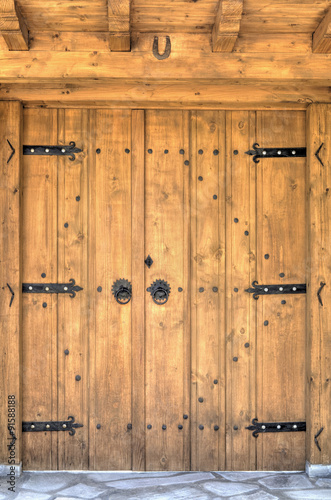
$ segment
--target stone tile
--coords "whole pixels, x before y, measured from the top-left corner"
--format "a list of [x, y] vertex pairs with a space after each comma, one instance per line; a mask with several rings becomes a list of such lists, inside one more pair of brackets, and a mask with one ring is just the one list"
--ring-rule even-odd
[[[155, 490], [147, 492], [139, 490], [139, 492], [135, 493], [123, 493], [123, 492], [110, 495], [107, 500], [160, 500], [209, 500], [211, 497], [206, 493], [201, 491], [201, 490], [190, 487], [184, 488], [178, 488], [170, 490], [166, 492], [156, 492]], [[236, 500], [240, 500], [238, 496]]]
[[126, 472], [100, 472], [90, 473], [86, 476], [88, 480], [99, 482], [115, 481], [116, 480], [128, 479], [160, 477], [165, 477], [177, 475], [180, 473], [178, 472], [159, 471], [153, 472], [134, 472], [128, 471]]
[[331, 478], [321, 478], [317, 480], [315, 484], [320, 487], [327, 488], [331, 488]]
[[43, 493], [34, 492], [24, 491], [20, 491], [16, 497], [15, 496], [15, 500], [47, 500], [51, 498], [51, 495]]
[[315, 490], [295, 491], [291, 492], [287, 492], [285, 493], [287, 497], [296, 500], [331, 500], [331, 490], [327, 489], [313, 489]]
[[217, 474], [221, 476], [227, 480], [232, 481], [238, 482], [241, 481], [246, 481], [248, 480], [253, 481], [260, 478], [270, 475], [270, 473], [265, 471], [245, 471], [243, 472], [217, 472]]
[[258, 485], [251, 484], [233, 483], [235, 482], [228, 483], [224, 482], [220, 482], [216, 480], [217, 481], [205, 483], [201, 486], [210, 492], [223, 497], [230, 497], [236, 495], [242, 495], [246, 493], [252, 492], [258, 489]]
[[257, 492], [252, 494], [244, 495], [240, 495], [240, 497], [237, 496], [231, 497], [227, 500], [279, 500], [279, 497], [278, 497], [261, 490]]
[[[85, 499], [94, 499], [103, 493], [107, 491], [106, 489], [101, 489], [97, 487], [88, 485], [81, 483], [75, 485], [60, 491], [61, 495], [63, 495], [72, 496]], [[81, 478], [82, 480], [83, 478], [83, 474]]]
[[106, 485], [118, 489], [128, 490], [138, 488], [144, 488], [161, 486], [165, 486], [177, 484], [182, 484], [200, 481], [205, 480], [215, 479], [211, 473], [186, 473], [182, 475], [170, 477], [152, 478], [146, 478], [142, 477], [137, 479], [130, 479], [110, 482]]
[[[8, 496], [6, 494], [0, 493], [0, 500], [3, 500], [8, 498]], [[10, 493], [9, 491], [8, 493]]]
[[274, 490], [278, 490], [303, 489], [312, 488], [313, 486], [304, 473], [300, 474], [280, 474], [270, 477], [258, 480], [258, 482], [269, 489]]
[[48, 473], [31, 473], [30, 477], [22, 484], [21, 488], [31, 490], [35, 490], [39, 492], [45, 492], [43, 493], [51, 492], [68, 487], [73, 482], [73, 478], [69, 474], [60, 472], [58, 473]]

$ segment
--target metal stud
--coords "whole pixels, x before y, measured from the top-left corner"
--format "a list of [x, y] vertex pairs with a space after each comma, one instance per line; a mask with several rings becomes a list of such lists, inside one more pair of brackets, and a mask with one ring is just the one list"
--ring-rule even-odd
[[32, 424], [31, 427], [31, 429], [34, 429], [35, 427], [36, 426]]
[[283, 291], [283, 287], [279, 287], [279, 291]]
[[162, 425], [162, 430], [166, 430], [167, 428], [167, 426], [166, 425]]
[[188, 415], [184, 414], [183, 417], [183, 419], [186, 419], [184, 420], [188, 419]]
[[68, 426], [65, 424], [63, 424], [62, 427], [65, 428]]
[[29, 286], [29, 290], [33, 290], [33, 287], [31, 286]]
[[277, 153], [279, 155], [281, 155], [281, 150], [278, 150]]
[[268, 288], [264, 288], [264, 291], [267, 292], [269, 291]]
[[200, 293], [203, 293], [204, 292], [204, 288], [202, 287], [200, 287], [199, 290]]
[[45, 150], [46, 153], [49, 153], [49, 149], [47, 147]]
[[297, 425], [295, 423], [293, 426], [293, 429], [297, 429]]
[[68, 287], [64, 286], [64, 290], [67, 291], [68, 289]]
[[199, 176], [198, 179], [199, 181], [203, 181], [203, 177], [201, 176]]
[[33, 151], [35, 151], [32, 147], [30, 151], [33, 153], [35, 152]]
[[295, 287], [293, 287], [292, 290], [295, 291], [298, 289]]
[[295, 155], [296, 153], [295, 149], [294, 151], [293, 149], [292, 154]]
[[204, 429], [204, 426], [203, 425], [199, 425], [199, 429], [202, 430]]
[[264, 425], [261, 426], [262, 429], [266, 429], [266, 426]]
[[178, 427], [179, 430], [182, 430], [183, 429], [183, 425], [179, 424]]
[[149, 430], [152, 429], [152, 425], [150, 424], [148, 424], [147, 426], [147, 430], [148, 428]]
[[214, 428], [215, 431], [218, 431], [219, 430], [219, 426], [217, 425], [215, 425]]
[[51, 427], [50, 426], [49, 424], [46, 424], [46, 427], [47, 429]]
[[277, 429], [281, 429], [281, 426], [279, 425], [277, 425]]
[[45, 301], [42, 305], [43, 308], [47, 308], [47, 304]]
[[63, 153], [65, 153], [66, 149], [65, 151], [65, 148], [62, 148], [61, 151]]
[[201, 397], [199, 397], [198, 400], [201, 404], [203, 402], [203, 398]]
[[[49, 287], [45, 287], [45, 291], [49, 291]], [[30, 288], [30, 287], [29, 286], [29, 288]]]
[[262, 154], [265, 155], [268, 153], [265, 151], [264, 150]]
[[235, 362], [239, 361], [238, 360], [238, 357], [234, 357], [233, 360]]
[[97, 424], [96, 427], [98, 429], [102, 428], [101, 427], [101, 424]]

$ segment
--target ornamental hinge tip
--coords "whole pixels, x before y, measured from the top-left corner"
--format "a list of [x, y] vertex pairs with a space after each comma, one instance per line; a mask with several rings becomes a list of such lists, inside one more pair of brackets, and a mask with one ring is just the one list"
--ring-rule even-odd
[[23, 145], [23, 155], [30, 155], [61, 156], [69, 156], [69, 160], [74, 161], [75, 159], [75, 154], [73, 153], [78, 153], [82, 152], [82, 149], [77, 148], [75, 142], [71, 141], [68, 145], [45, 146], [35, 145]]
[[306, 422], [258, 422], [257, 418], [252, 419], [252, 425], [246, 427], [247, 430], [253, 431], [253, 437], [257, 438], [260, 433], [268, 433], [291, 432], [297, 432], [306, 431]]
[[246, 152], [247, 155], [253, 156], [253, 161], [258, 164], [261, 158], [282, 158], [286, 157], [289, 158], [306, 157], [306, 148], [302, 147], [296, 148], [297, 147], [287, 148], [261, 148], [257, 142], [252, 145], [253, 149]]
[[69, 416], [67, 421], [57, 421], [35, 422], [22, 422], [22, 432], [28, 432], [61, 431], [68, 431], [72, 437], [75, 433], [75, 429], [83, 427], [83, 424], [75, 423], [75, 419], [73, 416]]

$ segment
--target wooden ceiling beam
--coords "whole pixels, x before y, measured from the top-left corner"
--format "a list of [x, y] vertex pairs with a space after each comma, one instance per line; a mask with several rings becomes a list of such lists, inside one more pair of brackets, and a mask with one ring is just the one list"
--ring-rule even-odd
[[325, 16], [316, 30], [313, 35], [313, 53], [321, 53], [326, 54], [331, 53], [331, 6]]
[[108, 0], [108, 15], [109, 37], [110, 50], [116, 52], [130, 51], [131, 44], [130, 39], [130, 0]]
[[212, 44], [213, 52], [232, 52], [240, 31], [240, 26], [243, 10], [243, 0], [220, 0], [212, 33]]
[[20, 51], [29, 50], [28, 29], [26, 24], [22, 16], [18, 5], [15, 0], [1, 0], [0, 5], [0, 32], [7, 46], [9, 51]]

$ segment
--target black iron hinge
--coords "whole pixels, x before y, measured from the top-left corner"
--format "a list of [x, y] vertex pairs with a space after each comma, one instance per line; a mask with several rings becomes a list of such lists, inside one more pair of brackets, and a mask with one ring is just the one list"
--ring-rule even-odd
[[75, 417], [69, 416], [67, 421], [57, 421], [35, 422], [22, 422], [22, 432], [33, 432], [56, 431], [69, 431], [69, 433], [72, 437], [75, 433], [75, 429], [78, 428], [83, 427], [83, 424], [75, 423]]
[[252, 286], [254, 288], [249, 288], [244, 291], [249, 293], [253, 293], [253, 298], [257, 300], [259, 297], [259, 295], [286, 294], [301, 294], [306, 293], [306, 284], [290, 284], [262, 285], [258, 285], [258, 281], [253, 281]]
[[58, 294], [61, 293], [70, 294], [70, 297], [73, 298], [76, 296], [76, 292], [83, 290], [83, 288], [75, 284], [75, 280], [70, 278], [69, 283], [22, 283], [22, 293], [38, 293], [49, 294], [54, 293]]
[[45, 146], [35, 145], [23, 145], [23, 155], [34, 155], [57, 156], [68, 156], [71, 161], [75, 160], [75, 153], [83, 152], [81, 151], [83, 150], [76, 147], [75, 142], [71, 141], [68, 145]]
[[252, 425], [245, 428], [253, 431], [253, 437], [257, 438], [259, 433], [269, 433], [290, 432], [295, 432], [306, 431], [306, 422], [282, 422], [270, 423], [258, 422], [258, 418], [252, 419]]
[[253, 161], [258, 164], [261, 158], [280, 158], [289, 157], [293, 158], [302, 157], [306, 157], [306, 148], [302, 147], [296, 148], [297, 147], [289, 148], [265, 148], [259, 147], [259, 143], [253, 143], [253, 150], [246, 151], [246, 154], [253, 156]]

